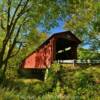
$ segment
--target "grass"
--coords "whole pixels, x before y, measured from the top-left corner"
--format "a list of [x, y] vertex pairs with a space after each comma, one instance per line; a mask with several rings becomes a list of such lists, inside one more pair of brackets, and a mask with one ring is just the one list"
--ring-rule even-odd
[[[17, 75], [16, 78], [10, 78], [10, 77], [4, 82], [6, 83], [1, 84], [0, 89], [0, 100], [48, 100], [69, 100], [100, 100], [100, 66], [91, 66], [79, 67], [75, 69], [71, 68], [66, 68], [64, 67], [60, 68], [59, 65], [56, 65], [56, 64], [52, 66], [51, 71], [49, 71], [49, 73], [48, 77], [46, 81], [42, 81], [35, 79], [29, 79], [17, 78]], [[10, 76], [12, 76], [11, 74]], [[57, 67], [57, 70], [56, 68]]]

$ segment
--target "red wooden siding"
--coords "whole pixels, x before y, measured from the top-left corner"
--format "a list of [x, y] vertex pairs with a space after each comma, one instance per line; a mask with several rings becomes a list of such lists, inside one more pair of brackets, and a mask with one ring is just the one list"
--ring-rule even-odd
[[24, 61], [23, 60], [23, 64], [24, 68], [38, 68], [36, 69], [41, 68], [41, 69], [49, 67], [53, 59], [52, 56], [53, 58], [52, 45], [53, 47], [52, 43], [47, 43], [49, 44], [42, 46], [44, 47], [38, 50], [32, 54]]

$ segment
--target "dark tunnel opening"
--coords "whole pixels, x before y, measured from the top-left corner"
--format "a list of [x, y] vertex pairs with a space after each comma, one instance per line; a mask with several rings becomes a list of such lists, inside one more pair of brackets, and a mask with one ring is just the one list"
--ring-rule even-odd
[[73, 46], [72, 42], [67, 40], [68, 39], [62, 38], [58, 38], [56, 42], [56, 55], [55, 59], [58, 60], [65, 60], [74, 59], [74, 55], [72, 55], [72, 50]]

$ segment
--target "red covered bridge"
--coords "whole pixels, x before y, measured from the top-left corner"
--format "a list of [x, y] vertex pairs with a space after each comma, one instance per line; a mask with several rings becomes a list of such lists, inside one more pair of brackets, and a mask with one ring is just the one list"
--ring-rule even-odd
[[76, 36], [69, 31], [65, 31], [65, 32], [56, 33], [54, 34], [41, 45], [40, 46], [39, 48], [38, 48], [30, 54], [22, 61], [21, 68], [24, 69], [44, 69], [49, 68], [52, 63], [56, 60], [62, 60], [77, 59], [77, 50], [78, 44], [82, 43], [81, 42]]

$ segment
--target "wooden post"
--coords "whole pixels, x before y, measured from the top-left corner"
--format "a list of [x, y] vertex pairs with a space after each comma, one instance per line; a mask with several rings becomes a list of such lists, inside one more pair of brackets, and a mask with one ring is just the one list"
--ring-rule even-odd
[[73, 69], [75, 66], [75, 58], [73, 61]]
[[48, 76], [48, 67], [45, 72], [45, 75], [44, 80], [46, 80]]

